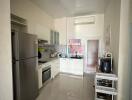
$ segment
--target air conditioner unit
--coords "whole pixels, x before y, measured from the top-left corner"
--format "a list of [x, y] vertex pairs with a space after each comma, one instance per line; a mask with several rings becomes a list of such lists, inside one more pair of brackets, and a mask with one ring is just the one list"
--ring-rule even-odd
[[92, 16], [88, 17], [78, 17], [74, 19], [74, 25], [82, 25], [91, 24], [95, 24], [95, 16]]

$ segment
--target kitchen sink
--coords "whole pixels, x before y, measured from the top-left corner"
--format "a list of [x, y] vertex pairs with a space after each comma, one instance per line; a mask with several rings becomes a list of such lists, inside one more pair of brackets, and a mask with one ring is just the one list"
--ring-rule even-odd
[[79, 56], [75, 57], [77, 56], [73, 56], [69, 58], [78, 59], [82, 59], [84, 57]]

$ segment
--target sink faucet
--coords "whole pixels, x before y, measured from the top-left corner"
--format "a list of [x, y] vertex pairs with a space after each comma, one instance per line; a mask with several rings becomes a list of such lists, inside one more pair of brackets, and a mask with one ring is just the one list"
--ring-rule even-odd
[[75, 57], [78, 57], [77, 52], [76, 50], [75, 55], [76, 53]]

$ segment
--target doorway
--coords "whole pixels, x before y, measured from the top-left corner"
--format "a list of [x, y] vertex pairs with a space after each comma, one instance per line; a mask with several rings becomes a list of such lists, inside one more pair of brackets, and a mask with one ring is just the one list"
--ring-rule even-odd
[[96, 72], [96, 69], [98, 65], [98, 58], [99, 44], [99, 40], [87, 40], [87, 55], [86, 60], [87, 58], [86, 62], [87, 61], [86, 69], [88, 73], [92, 73]]

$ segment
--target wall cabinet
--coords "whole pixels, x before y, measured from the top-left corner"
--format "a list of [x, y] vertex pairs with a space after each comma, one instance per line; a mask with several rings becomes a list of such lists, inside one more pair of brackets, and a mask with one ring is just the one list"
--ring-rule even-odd
[[78, 59], [64, 58], [60, 58], [60, 72], [65, 73], [67, 73], [77, 75], [83, 75], [83, 59]]
[[51, 30], [50, 35], [50, 44], [55, 45], [59, 45], [59, 32], [58, 32]]

